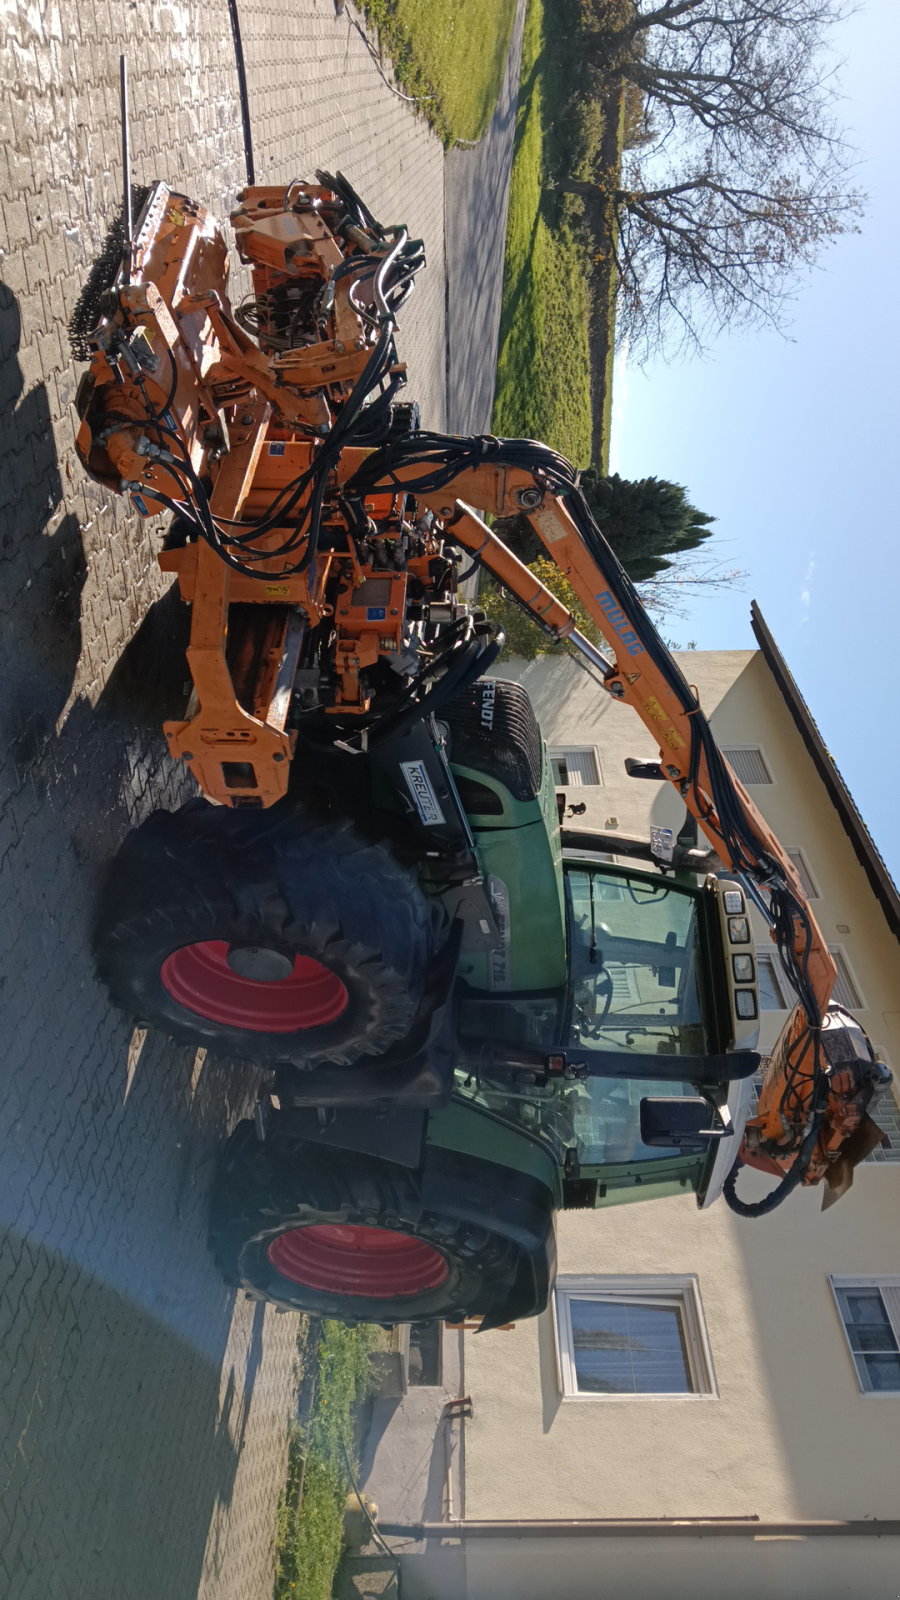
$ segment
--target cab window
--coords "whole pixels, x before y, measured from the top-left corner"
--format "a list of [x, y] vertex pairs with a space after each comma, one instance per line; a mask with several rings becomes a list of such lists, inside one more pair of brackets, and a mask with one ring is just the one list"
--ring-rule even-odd
[[666, 882], [621, 871], [569, 866], [565, 875], [570, 972], [564, 1046], [588, 1057], [591, 1051], [619, 1051], [650, 1055], [702, 1055], [707, 1051], [696, 895]]

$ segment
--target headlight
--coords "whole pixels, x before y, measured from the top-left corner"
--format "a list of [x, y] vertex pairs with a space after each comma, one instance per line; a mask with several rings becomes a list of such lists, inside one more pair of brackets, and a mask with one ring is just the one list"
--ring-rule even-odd
[[744, 912], [744, 903], [742, 894], [736, 890], [729, 890], [724, 892], [723, 898], [724, 902], [724, 908], [727, 914], [732, 915], [738, 915]]
[[748, 919], [744, 917], [729, 917], [728, 922], [729, 936], [732, 943], [745, 944], [750, 942], [750, 932]]
[[757, 1001], [755, 991], [747, 989], [737, 989], [735, 993], [735, 1002], [737, 1015], [742, 1019], [754, 1019], [757, 1015]]
[[742, 954], [732, 956], [734, 976], [737, 982], [750, 983], [754, 982], [754, 970], [753, 959], [750, 955]]

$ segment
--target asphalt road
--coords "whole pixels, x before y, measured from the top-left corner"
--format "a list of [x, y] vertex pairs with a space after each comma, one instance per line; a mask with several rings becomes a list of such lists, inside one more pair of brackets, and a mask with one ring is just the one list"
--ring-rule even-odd
[[[168, 760], [159, 729], [169, 692], [183, 681], [178, 603], [166, 594], [147, 527], [83, 476], [74, 451], [76, 373], [66, 331], [82, 282], [119, 204], [118, 57], [128, 51], [135, 181], [164, 177], [225, 215], [246, 175], [233, 41], [227, 1], [12, 0], [0, 22], [0, 123], [4, 137], [0, 263], [0, 1021], [4, 1066], [0, 1133], [0, 1591], [17, 1600], [260, 1600], [271, 1593], [274, 1514], [284, 1470], [296, 1319], [238, 1300], [221, 1285], [205, 1249], [206, 1202], [216, 1148], [256, 1097], [255, 1072], [138, 1032], [109, 1006], [91, 968], [90, 923], [99, 882], [125, 833], [152, 810], [187, 798], [186, 779]], [[240, 0], [258, 181], [284, 182], [319, 165], [342, 168], [379, 213], [426, 238], [430, 261], [401, 330], [411, 389], [429, 426], [440, 427], [476, 394], [467, 371], [447, 367], [443, 149], [385, 84], [346, 16], [336, 19], [332, 0]], [[499, 256], [481, 257], [479, 182], [470, 224], [471, 310], [489, 327]], [[476, 374], [482, 412], [490, 383], [488, 353]], [[452, 267], [451, 321], [463, 280]]]
[[500, 318], [504, 251], [526, 0], [519, 0], [503, 85], [490, 127], [475, 149], [455, 148], [448, 153], [445, 171], [445, 246], [448, 286], [447, 351], [449, 432], [468, 434], [489, 431], [493, 403]]

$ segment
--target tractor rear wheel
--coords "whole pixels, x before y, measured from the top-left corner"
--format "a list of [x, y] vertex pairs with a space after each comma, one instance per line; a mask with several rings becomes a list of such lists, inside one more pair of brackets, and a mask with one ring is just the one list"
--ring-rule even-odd
[[212, 1199], [210, 1242], [217, 1264], [229, 1283], [282, 1306], [351, 1323], [456, 1319], [486, 1310], [518, 1265], [518, 1246], [486, 1224], [478, 1225], [422, 1209], [417, 1175], [400, 1166], [369, 1155], [317, 1146], [281, 1131], [259, 1144], [251, 1121], [240, 1123], [222, 1152]]
[[435, 943], [435, 914], [414, 881], [382, 847], [363, 842], [344, 824], [318, 824], [295, 805], [260, 813], [231, 812], [197, 800], [175, 813], [157, 813], [125, 840], [102, 896], [96, 930], [97, 965], [115, 1003], [132, 1015], [180, 1039], [241, 1058], [263, 1061], [285, 1059], [349, 1064], [363, 1054], [379, 1054], [408, 1033], [421, 999]]

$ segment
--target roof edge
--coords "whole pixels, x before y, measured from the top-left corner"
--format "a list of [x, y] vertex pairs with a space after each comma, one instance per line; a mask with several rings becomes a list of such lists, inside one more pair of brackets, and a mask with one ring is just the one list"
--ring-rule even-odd
[[751, 623], [762, 654], [780, 690], [797, 729], [825, 787], [894, 936], [900, 941], [900, 893], [843, 779], [830, 754], [814, 719], [774, 639], [757, 602], [751, 601]]

